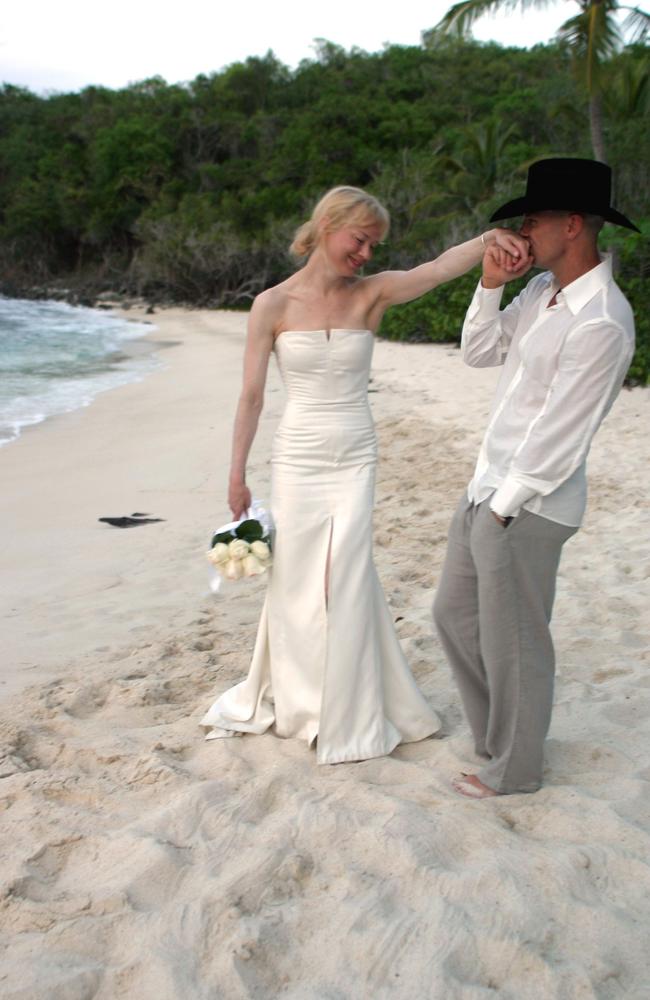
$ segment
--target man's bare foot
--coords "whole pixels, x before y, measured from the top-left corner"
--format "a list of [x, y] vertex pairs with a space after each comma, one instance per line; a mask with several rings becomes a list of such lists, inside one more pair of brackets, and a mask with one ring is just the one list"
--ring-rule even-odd
[[498, 795], [499, 793], [482, 783], [476, 775], [462, 773], [460, 777], [452, 780], [452, 786], [458, 793], [467, 797], [480, 799]]

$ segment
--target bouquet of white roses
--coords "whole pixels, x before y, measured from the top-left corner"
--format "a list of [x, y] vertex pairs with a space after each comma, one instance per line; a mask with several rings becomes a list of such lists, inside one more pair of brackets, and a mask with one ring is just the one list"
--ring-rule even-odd
[[243, 520], [227, 524], [218, 529], [212, 536], [210, 549], [207, 556], [215, 571], [212, 577], [211, 587], [214, 592], [219, 590], [221, 579], [237, 580], [243, 577], [257, 576], [264, 573], [272, 563], [271, 548], [271, 521], [267, 511], [254, 499], [251, 507]]

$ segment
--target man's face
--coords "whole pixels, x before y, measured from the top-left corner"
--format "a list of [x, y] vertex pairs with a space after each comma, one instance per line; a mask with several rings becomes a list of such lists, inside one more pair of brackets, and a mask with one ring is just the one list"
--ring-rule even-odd
[[531, 253], [537, 267], [552, 270], [561, 260], [570, 241], [567, 236], [567, 227], [570, 217], [570, 213], [557, 211], [541, 211], [526, 215], [520, 229], [520, 234], [528, 239]]

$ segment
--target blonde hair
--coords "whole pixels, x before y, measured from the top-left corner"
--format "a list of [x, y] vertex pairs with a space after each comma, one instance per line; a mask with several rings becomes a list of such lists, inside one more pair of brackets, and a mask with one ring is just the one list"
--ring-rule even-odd
[[[290, 248], [290, 253], [297, 258], [309, 256], [315, 248], [322, 232], [333, 232], [349, 224], [370, 222], [379, 224], [382, 228], [382, 238], [388, 232], [390, 221], [389, 213], [376, 198], [363, 190], [352, 186], [337, 186], [329, 191], [318, 201], [309, 220], [300, 226], [297, 230]], [[324, 226], [322, 220], [327, 220]]]

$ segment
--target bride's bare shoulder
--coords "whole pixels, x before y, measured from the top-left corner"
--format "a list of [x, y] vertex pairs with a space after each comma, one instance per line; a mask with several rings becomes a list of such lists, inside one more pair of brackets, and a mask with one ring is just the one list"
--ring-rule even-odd
[[258, 308], [267, 309], [281, 308], [287, 303], [294, 293], [296, 282], [296, 275], [292, 275], [278, 284], [268, 288], [256, 296], [254, 303]]
[[270, 324], [274, 328], [279, 327], [289, 304], [296, 296], [296, 287], [295, 274], [282, 282], [265, 290], [257, 295], [252, 306], [251, 315], [262, 319], [266, 324]]

